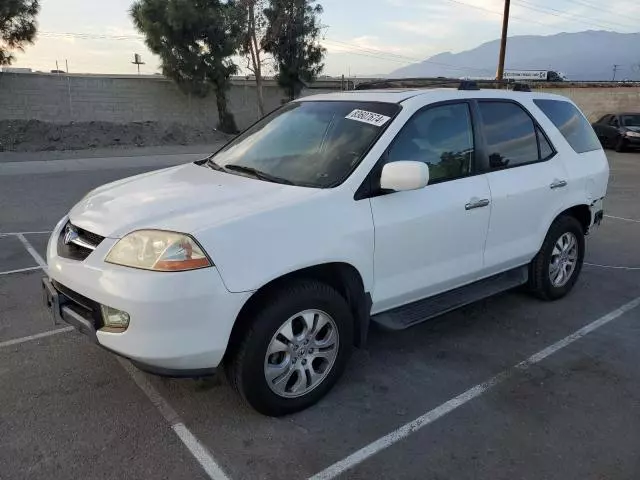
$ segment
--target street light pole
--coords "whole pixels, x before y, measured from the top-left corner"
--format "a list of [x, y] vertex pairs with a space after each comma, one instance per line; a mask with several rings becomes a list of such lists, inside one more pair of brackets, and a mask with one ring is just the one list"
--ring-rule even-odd
[[496, 76], [496, 80], [502, 81], [504, 76], [504, 68], [506, 52], [508, 29], [509, 16], [510, 6], [510, 0], [505, 0], [503, 19], [502, 30], [501, 42], [500, 46], [499, 61], [498, 68]]

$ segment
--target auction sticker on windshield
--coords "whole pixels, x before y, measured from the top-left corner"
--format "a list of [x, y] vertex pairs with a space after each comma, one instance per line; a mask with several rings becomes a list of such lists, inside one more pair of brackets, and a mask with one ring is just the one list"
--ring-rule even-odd
[[391, 117], [364, 110], [355, 109], [344, 118], [362, 122], [370, 124], [379, 127], [385, 124]]

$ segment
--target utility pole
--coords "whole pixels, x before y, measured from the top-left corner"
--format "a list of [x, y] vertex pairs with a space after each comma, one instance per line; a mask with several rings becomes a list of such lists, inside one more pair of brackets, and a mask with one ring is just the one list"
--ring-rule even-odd
[[614, 64], [613, 67], [613, 74], [612, 81], [615, 81], [616, 75], [618, 68], [622, 65], [616, 64]]
[[510, 0], [505, 0], [503, 19], [501, 40], [499, 58], [498, 68], [496, 76], [496, 80], [502, 81], [504, 76], [504, 68], [506, 52], [508, 29], [509, 18], [510, 4]]
[[139, 74], [140, 76], [140, 65], [145, 65], [145, 61], [144, 63], [141, 58], [141, 55], [138, 54], [134, 54], [134, 61], [131, 63], [137, 65], [138, 76]]

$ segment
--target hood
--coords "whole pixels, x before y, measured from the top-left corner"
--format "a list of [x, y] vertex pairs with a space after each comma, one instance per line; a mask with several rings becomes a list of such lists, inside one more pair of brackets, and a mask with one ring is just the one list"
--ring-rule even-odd
[[133, 230], [148, 229], [161, 229], [189, 233], [242, 217], [255, 214], [299, 201], [320, 192], [316, 189], [278, 184], [213, 170], [192, 163], [127, 178], [95, 189], [73, 207], [69, 215], [71, 222], [81, 228], [105, 237], [120, 238]]

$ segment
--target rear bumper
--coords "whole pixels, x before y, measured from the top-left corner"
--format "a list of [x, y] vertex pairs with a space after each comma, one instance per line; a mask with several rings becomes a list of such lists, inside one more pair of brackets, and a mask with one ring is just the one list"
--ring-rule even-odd
[[600, 226], [603, 220], [604, 216], [604, 209], [603, 205], [604, 197], [595, 201], [590, 205], [591, 217], [591, 223], [587, 233], [590, 233], [596, 229]]

